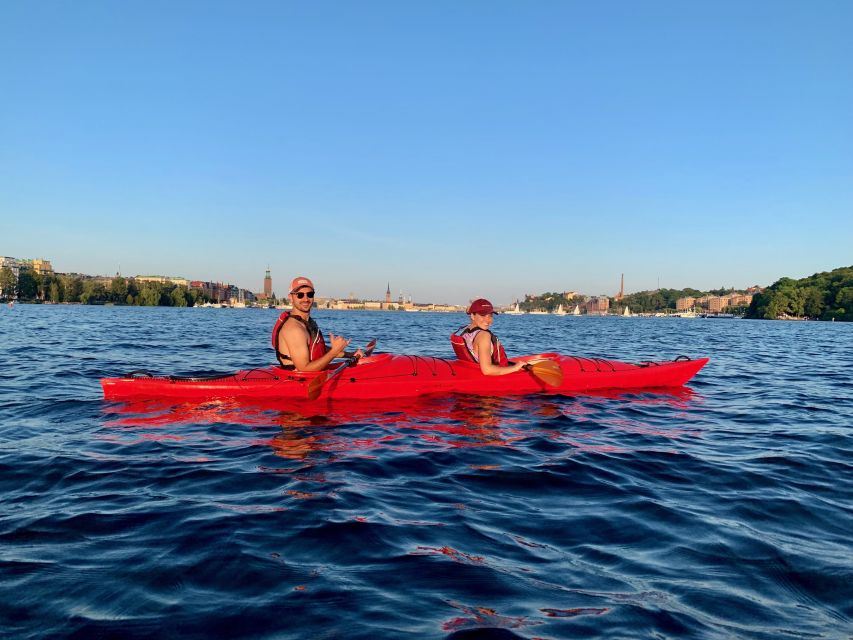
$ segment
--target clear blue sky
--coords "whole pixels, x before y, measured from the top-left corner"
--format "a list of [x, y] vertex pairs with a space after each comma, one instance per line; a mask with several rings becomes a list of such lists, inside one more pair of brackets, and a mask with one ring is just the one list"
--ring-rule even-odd
[[529, 292], [561, 290], [614, 294], [624, 271], [627, 290], [760, 285], [853, 264], [853, 1], [522, 1], [369, 2], [7, 1], [0, 3], [0, 255], [50, 258], [57, 270], [102, 274], [160, 274], [226, 281], [258, 291], [268, 264], [279, 294], [297, 273], [313, 277], [321, 295], [384, 296], [386, 283], [421, 302], [463, 302], [482, 295], [504, 304]]

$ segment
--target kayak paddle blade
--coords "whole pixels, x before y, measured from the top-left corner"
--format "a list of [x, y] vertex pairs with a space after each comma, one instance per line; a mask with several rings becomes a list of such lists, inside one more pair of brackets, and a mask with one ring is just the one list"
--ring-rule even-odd
[[559, 387], [563, 381], [563, 373], [558, 363], [552, 360], [543, 360], [535, 363], [528, 364], [527, 367], [535, 377], [547, 385], [554, 387]]
[[329, 374], [324, 372], [316, 377], [308, 384], [307, 396], [309, 400], [316, 400], [322, 391], [324, 385], [328, 378]]
[[365, 348], [364, 353], [364, 357], [369, 357], [372, 353], [377, 345], [377, 339], [372, 339]]

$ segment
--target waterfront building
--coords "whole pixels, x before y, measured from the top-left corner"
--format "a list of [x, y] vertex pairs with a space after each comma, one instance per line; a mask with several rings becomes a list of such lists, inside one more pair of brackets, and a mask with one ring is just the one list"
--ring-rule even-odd
[[676, 300], [676, 311], [686, 311], [690, 310], [695, 306], [696, 300], [694, 297], [684, 297]]
[[746, 306], [750, 305], [752, 300], [753, 296], [752, 294], [733, 294], [730, 299], [729, 304], [731, 306]]
[[[238, 289], [236, 286], [219, 282], [196, 281], [189, 282], [189, 288], [200, 290], [205, 297], [211, 301], [217, 303], [224, 303], [233, 298], [239, 298]], [[254, 299], [254, 294], [251, 298]]]
[[191, 282], [188, 279], [180, 277], [172, 277], [156, 275], [149, 275], [145, 276], [141, 275], [137, 275], [134, 279], [138, 282], [151, 282], [163, 284], [172, 284], [180, 286], [189, 287]]
[[13, 257], [5, 256], [0, 257], [0, 268], [7, 268], [11, 270], [15, 277], [16, 281], [18, 277], [21, 266], [21, 261]]
[[40, 275], [54, 275], [54, 270], [49, 260], [39, 259], [32, 259], [34, 260], [28, 261], [35, 272]]
[[11, 291], [5, 291], [0, 287], [0, 297], [7, 298], [15, 298], [16, 296], [17, 283], [20, 267], [19, 261], [15, 257], [2, 256], [0, 259], [0, 269], [6, 268], [12, 272], [15, 283]]
[[606, 296], [594, 296], [585, 302], [584, 306], [588, 315], [606, 315], [609, 310], [609, 298]]
[[41, 258], [33, 259], [20, 259], [9, 256], [0, 256], [0, 269], [6, 268], [10, 270], [14, 278], [15, 286], [14, 290], [5, 292], [0, 289], [0, 296], [16, 298], [17, 285], [21, 269], [29, 269], [39, 276], [54, 275], [55, 273], [50, 261]]
[[5, 267], [10, 269], [14, 274], [17, 279], [21, 268], [28, 268], [38, 275], [54, 275], [55, 273], [50, 261], [42, 258], [30, 259], [20, 259], [8, 256], [2, 256], [0, 259], [0, 268]]

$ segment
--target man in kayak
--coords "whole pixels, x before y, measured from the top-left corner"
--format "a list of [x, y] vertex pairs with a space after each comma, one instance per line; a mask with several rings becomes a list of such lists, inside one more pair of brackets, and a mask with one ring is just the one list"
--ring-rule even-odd
[[279, 362], [283, 368], [301, 371], [319, 371], [325, 369], [334, 358], [341, 357], [351, 340], [330, 333], [331, 346], [327, 349], [322, 333], [316, 323], [310, 316], [314, 301], [315, 289], [311, 279], [300, 275], [292, 280], [289, 296], [292, 306], [292, 311], [282, 313], [273, 330], [273, 344]]
[[477, 299], [470, 304], [467, 310], [472, 322], [466, 327], [462, 328], [460, 334], [452, 336], [451, 341], [459, 359], [471, 361], [479, 363], [482, 374], [492, 376], [505, 375], [517, 372], [527, 365], [532, 364], [534, 360], [523, 362], [513, 363], [509, 362], [503, 347], [498, 339], [490, 330], [494, 317], [495, 312], [492, 304], [487, 299]]

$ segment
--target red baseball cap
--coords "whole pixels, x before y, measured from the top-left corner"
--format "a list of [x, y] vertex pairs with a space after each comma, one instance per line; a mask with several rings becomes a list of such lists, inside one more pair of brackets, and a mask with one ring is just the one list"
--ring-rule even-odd
[[473, 301], [469, 306], [466, 313], [471, 314], [485, 315], [492, 313], [497, 313], [494, 309], [492, 304], [490, 301], [481, 298]]
[[308, 277], [300, 276], [293, 279], [291, 283], [290, 293], [294, 293], [298, 290], [303, 287], [308, 287], [313, 290], [315, 288], [312, 282]]

